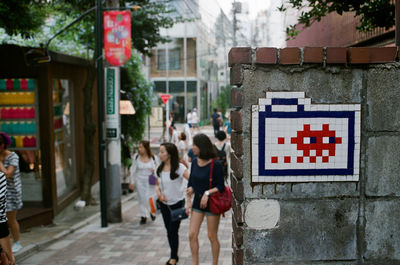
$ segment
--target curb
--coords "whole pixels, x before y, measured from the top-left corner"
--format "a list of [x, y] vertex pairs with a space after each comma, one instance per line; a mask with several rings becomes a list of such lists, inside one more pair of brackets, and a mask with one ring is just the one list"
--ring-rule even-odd
[[[13, 255], [18, 263], [26, 259], [32, 255], [44, 249], [50, 245], [63, 238], [70, 234], [71, 234], [85, 226], [91, 224], [95, 220], [99, 219], [101, 214], [102, 213], [98, 212], [93, 215], [76, 224], [65, 230], [59, 233], [48, 239], [43, 240], [37, 243], [28, 245], [22, 249], [16, 254]], [[136, 197], [136, 192], [131, 193], [133, 194], [129, 194], [122, 199], [121, 204], [121, 211], [122, 209], [122, 205], [132, 199]]]

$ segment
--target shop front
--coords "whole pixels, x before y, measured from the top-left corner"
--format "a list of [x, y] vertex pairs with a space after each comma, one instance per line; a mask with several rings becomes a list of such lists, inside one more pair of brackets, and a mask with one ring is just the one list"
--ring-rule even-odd
[[[43, 50], [4, 44], [0, 49], [0, 104], [0, 131], [7, 133], [12, 139], [11, 149], [20, 155], [20, 168], [21, 172], [24, 207], [17, 215], [22, 227], [51, 223], [53, 217], [79, 196], [81, 177], [83, 173], [85, 158], [84, 154], [83, 93], [87, 69], [87, 61], [73, 57], [55, 53], [50, 53], [50, 61], [40, 63], [36, 60], [32, 60], [32, 54], [44, 53]], [[96, 103], [93, 99], [92, 110], [97, 110]], [[93, 112], [93, 121], [98, 116]], [[92, 159], [97, 162], [97, 153]]]
[[[168, 81], [168, 94], [171, 94], [171, 98], [168, 101], [170, 111], [174, 113], [174, 118], [175, 122], [181, 123], [185, 123], [186, 121], [184, 106], [185, 104], [185, 98], [184, 81], [177, 80], [175, 81]], [[197, 103], [197, 81], [189, 80], [191, 81], [187, 81], [186, 89], [187, 107], [187, 111], [192, 110], [196, 107]], [[166, 81], [154, 81], [154, 92], [160, 94], [166, 94], [167, 92], [166, 85]], [[163, 104], [162, 103], [160, 98], [160, 100], [159, 105]]]

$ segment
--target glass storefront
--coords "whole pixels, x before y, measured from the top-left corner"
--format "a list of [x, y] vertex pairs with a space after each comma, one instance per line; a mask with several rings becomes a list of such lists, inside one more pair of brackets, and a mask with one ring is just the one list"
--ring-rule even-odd
[[[185, 97], [184, 88], [184, 81], [169, 81], [169, 94], [171, 94], [172, 98], [170, 98], [168, 102], [170, 110], [174, 115], [175, 122], [181, 123], [185, 123], [186, 121], [184, 110]], [[196, 107], [197, 101], [197, 81], [187, 81], [187, 110], [190, 110]], [[166, 94], [166, 81], [155, 81], [154, 86], [155, 84], [154, 93]], [[161, 98], [159, 103], [161, 106]]]

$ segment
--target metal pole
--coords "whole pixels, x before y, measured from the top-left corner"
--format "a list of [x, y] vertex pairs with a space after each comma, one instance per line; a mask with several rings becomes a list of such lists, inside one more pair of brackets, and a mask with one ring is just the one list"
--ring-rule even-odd
[[[166, 42], [165, 45], [165, 54], [166, 72], [166, 94], [169, 94], [169, 51], [168, 42]], [[168, 126], [167, 126], [169, 119], [169, 103], [168, 101], [164, 104], [166, 104], [166, 111], [165, 115], [166, 115], [165, 131], [168, 137]], [[167, 137], [166, 139], [168, 139]]]
[[397, 47], [399, 47], [400, 45], [400, 0], [396, 0], [395, 5], [395, 22], [396, 20], [395, 29], [395, 42]]
[[99, 164], [100, 192], [101, 223], [101, 227], [107, 227], [107, 202], [106, 189], [105, 166], [105, 154], [104, 125], [104, 86], [103, 79], [104, 81], [103, 66], [102, 50], [103, 46], [102, 44], [103, 38], [103, 22], [102, 5], [101, 0], [96, 0], [97, 5], [96, 14], [96, 49], [95, 56], [97, 64], [97, 83], [98, 89], [97, 93], [98, 99], [98, 142]]
[[234, 0], [233, 5], [232, 3], [233, 7], [233, 47], [237, 46], [236, 38], [236, 34], [237, 26], [236, 27], [237, 22], [236, 15], [237, 11], [236, 6], [236, 1]]
[[[185, 20], [184, 25], [184, 121], [185, 121], [187, 113], [188, 106], [187, 105], [187, 23]], [[184, 17], [186, 20], [186, 5], [184, 5]]]

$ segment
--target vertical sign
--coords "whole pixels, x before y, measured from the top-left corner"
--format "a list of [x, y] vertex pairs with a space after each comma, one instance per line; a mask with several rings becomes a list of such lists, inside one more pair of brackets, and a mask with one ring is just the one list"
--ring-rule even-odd
[[118, 94], [119, 88], [118, 89], [119, 82], [117, 82], [119, 79], [119, 68], [115, 67], [105, 68], [105, 79], [106, 89], [105, 88], [106, 96], [105, 94], [106, 101], [106, 137], [109, 139], [118, 139], [119, 137], [119, 92]]
[[120, 66], [127, 62], [131, 56], [131, 20], [130, 11], [108, 11], [104, 13], [104, 41], [105, 57], [109, 63], [116, 66]]

